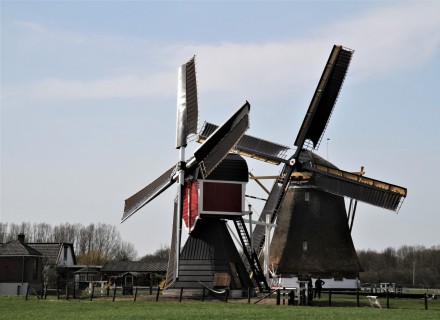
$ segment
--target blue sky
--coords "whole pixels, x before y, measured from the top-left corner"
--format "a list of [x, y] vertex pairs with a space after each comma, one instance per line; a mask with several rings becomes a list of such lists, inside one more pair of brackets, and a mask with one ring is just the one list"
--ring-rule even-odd
[[[409, 188], [408, 197], [398, 215], [364, 204], [358, 206], [353, 235], [355, 248], [381, 250], [389, 246], [412, 245], [439, 245], [439, 172], [435, 167], [440, 161], [439, 135], [440, 39], [440, 2], [432, 1], [355, 1], [273, 1], [213, 2], [85, 1], [79, 2], [1, 1], [1, 222], [95, 223], [102, 222], [118, 225], [124, 240], [132, 242], [141, 256], [169, 243], [171, 236], [171, 211], [175, 190], [171, 189], [124, 223], [120, 224], [124, 200], [174, 164], [179, 154], [174, 150], [177, 67], [196, 54], [199, 95], [200, 127], [204, 120], [220, 123], [247, 99], [251, 104], [251, 125], [249, 134], [293, 147], [294, 140], [333, 44], [341, 44], [356, 51], [325, 135], [318, 153], [344, 170], [357, 171], [363, 164], [367, 176]], [[248, 164], [253, 173], [259, 175], [277, 173], [281, 168], [249, 160]], [[247, 193], [259, 196], [265, 195], [251, 182]], [[256, 211], [261, 210], [262, 203], [253, 202]]]

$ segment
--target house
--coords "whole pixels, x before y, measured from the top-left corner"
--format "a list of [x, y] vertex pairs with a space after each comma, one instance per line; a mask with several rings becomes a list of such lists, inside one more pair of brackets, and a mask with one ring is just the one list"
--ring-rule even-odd
[[68, 267], [76, 265], [76, 257], [74, 252], [73, 243], [28, 243], [26, 244], [43, 254], [44, 260], [45, 265], [53, 267]]
[[158, 279], [155, 275], [166, 275], [168, 261], [108, 261], [103, 266], [101, 270], [101, 278], [109, 280], [117, 285], [128, 286], [126, 287], [137, 286], [148, 286]]
[[24, 234], [19, 234], [16, 240], [7, 242], [0, 246], [0, 295], [25, 295], [28, 290], [36, 291], [40, 290], [43, 282], [43, 254], [25, 243], [25, 238]]
[[[16, 240], [8, 242], [0, 246], [0, 255], [1, 259], [0, 265], [1, 271], [0, 282], [9, 283], [14, 283], [18, 276], [12, 275], [10, 270], [16, 270], [13, 272], [19, 272], [16, 267], [12, 267], [12, 260], [23, 259], [23, 256], [12, 258], [11, 253], [15, 252], [18, 253], [26, 254], [28, 260], [33, 259], [38, 266], [41, 271], [39, 275], [39, 289], [43, 283], [49, 285], [49, 287], [61, 287], [74, 280], [74, 276], [73, 272], [76, 271], [76, 257], [74, 251], [73, 243], [25, 243], [25, 234], [20, 234]], [[7, 272], [3, 268], [11, 269]], [[17, 294], [15, 288], [13, 294]], [[9, 287], [12, 285], [6, 285]]]
[[74, 252], [73, 243], [27, 243], [27, 245], [40, 252], [43, 256], [43, 274], [44, 282], [52, 286], [63, 286], [74, 279], [73, 276], [72, 267], [76, 265], [76, 257]]

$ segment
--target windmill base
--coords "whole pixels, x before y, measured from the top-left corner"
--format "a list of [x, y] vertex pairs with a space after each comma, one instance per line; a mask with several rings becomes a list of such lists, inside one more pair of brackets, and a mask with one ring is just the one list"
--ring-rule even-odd
[[170, 261], [167, 276], [167, 290], [177, 290], [179, 295], [182, 287], [186, 293], [189, 290], [199, 290], [201, 296], [203, 291], [203, 286], [210, 288], [216, 288], [234, 290], [243, 290], [247, 291], [249, 287], [254, 288], [249, 275], [227, 228], [225, 220], [214, 217], [215, 218], [203, 218], [198, 221], [195, 228], [187, 240], [181, 252], [178, 268], [179, 270], [179, 276], [177, 280], [173, 279], [175, 264], [175, 259]]
[[[356, 290], [360, 288], [360, 283], [359, 278], [344, 278], [340, 279], [330, 278], [320, 278], [326, 283], [323, 287], [324, 290], [329, 289], [337, 289]], [[273, 287], [279, 287], [294, 288], [299, 287], [299, 280], [298, 276], [281, 275], [278, 281], [273, 281], [272, 284]], [[314, 286], [314, 284], [316, 279], [312, 277], [312, 282]]]
[[[199, 298], [203, 296], [203, 289], [192, 289], [186, 288], [182, 291], [180, 290], [182, 289], [167, 289], [163, 290], [163, 296], [166, 297], [175, 298], [180, 297], [181, 292], [182, 296], [186, 298]], [[229, 290], [228, 293], [228, 298], [241, 298], [246, 295], [247, 295], [247, 293], [240, 289], [235, 289], [233, 290]], [[208, 290], [205, 290], [205, 296], [215, 295], [219, 297], [223, 295], [221, 293], [215, 294], [210, 293]]]

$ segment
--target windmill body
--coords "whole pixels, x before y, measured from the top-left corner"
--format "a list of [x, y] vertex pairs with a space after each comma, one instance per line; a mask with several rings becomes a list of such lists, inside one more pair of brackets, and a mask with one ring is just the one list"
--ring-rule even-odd
[[[310, 151], [317, 149], [327, 126], [351, 60], [353, 51], [344, 47], [334, 45], [295, 141], [297, 148], [294, 153], [284, 164], [281, 174], [275, 181], [260, 218], [264, 222], [269, 215], [272, 223], [277, 222], [277, 227], [272, 238], [270, 263], [278, 277], [278, 285], [289, 287], [296, 286], [297, 281], [321, 278], [326, 280], [326, 288], [358, 288], [360, 267], [351, 236], [352, 220], [349, 227], [349, 215], [353, 220], [355, 211], [351, 212], [351, 205], [348, 214], [345, 208], [344, 196], [355, 200], [355, 206], [360, 201], [394, 211], [398, 210], [407, 194], [406, 188], [401, 187], [363, 176], [363, 173], [353, 173], [341, 170]], [[262, 227], [257, 226], [252, 235], [256, 251], [260, 253], [266, 236]]]
[[[317, 188], [312, 177], [306, 180], [294, 181], [290, 184], [280, 208], [277, 217], [277, 225], [272, 238], [270, 250], [270, 261], [279, 277], [279, 284], [283, 286], [296, 286], [298, 280], [310, 277], [314, 279], [319, 277], [326, 282], [326, 288], [342, 288], [353, 289], [357, 288], [359, 273], [361, 269], [351, 236], [347, 215], [344, 198]], [[302, 158], [308, 158], [315, 163], [335, 168], [332, 164], [309, 151], [303, 151]]]
[[248, 168], [245, 160], [237, 154], [229, 154], [216, 168], [210, 175], [204, 178], [200, 175], [189, 176], [185, 182], [184, 211], [183, 220], [187, 229], [191, 231], [187, 240], [181, 251], [179, 261], [179, 276], [176, 281], [172, 273], [174, 257], [170, 257], [170, 265], [167, 275], [167, 294], [171, 295], [180, 292], [180, 288], [191, 289], [196, 292], [202, 289], [201, 284], [211, 288], [222, 287], [226, 283], [220, 283], [217, 277], [221, 276], [223, 281], [227, 280], [227, 287], [232, 291], [241, 291], [253, 286], [249, 275], [228, 229], [227, 224], [228, 220], [240, 219], [245, 212], [244, 196], [248, 179]]
[[[275, 180], [257, 224], [252, 234], [253, 249], [261, 257], [267, 234], [264, 222], [268, 221], [277, 225], [271, 240], [269, 264], [277, 278], [274, 284], [286, 287], [298, 287], [297, 282], [319, 277], [325, 279], [327, 288], [357, 288], [360, 268], [351, 236], [351, 231], [355, 210], [350, 207], [347, 214], [344, 197], [352, 199], [355, 209], [359, 201], [397, 212], [408, 192], [405, 188], [363, 176], [363, 172], [355, 173], [340, 170], [311, 151], [317, 149], [322, 139], [347, 72], [354, 51], [336, 44], [333, 47], [294, 143], [297, 148], [290, 158], [285, 158], [289, 148], [256, 138], [245, 136], [233, 147], [241, 154], [276, 165], [283, 164], [280, 175], [275, 177]], [[214, 124], [205, 124], [198, 140], [202, 141], [211, 128], [215, 128]]]
[[[174, 208], [171, 245], [166, 284], [166, 291], [169, 296], [182, 289], [200, 291], [205, 287], [210, 288], [221, 286], [225, 289], [236, 290], [241, 297], [242, 291], [254, 286], [227, 228], [227, 220], [233, 220], [253, 271], [257, 278], [263, 276], [255, 254], [250, 254], [249, 235], [244, 224], [242, 216], [246, 214], [244, 201], [246, 184], [248, 180], [248, 170], [246, 162], [238, 155], [227, 154], [241, 138], [249, 126], [249, 117], [250, 105], [247, 101], [239, 108], [220, 126], [216, 128], [187, 161], [185, 157], [185, 149], [188, 135], [193, 134], [197, 128], [198, 108], [196, 82], [195, 63], [194, 58], [179, 68], [178, 75], [177, 122], [176, 147], [179, 151], [178, 162], [154, 181], [125, 201], [123, 222], [171, 186], [177, 181], [177, 193]], [[184, 224], [189, 234], [188, 239], [182, 249], [181, 240]]]

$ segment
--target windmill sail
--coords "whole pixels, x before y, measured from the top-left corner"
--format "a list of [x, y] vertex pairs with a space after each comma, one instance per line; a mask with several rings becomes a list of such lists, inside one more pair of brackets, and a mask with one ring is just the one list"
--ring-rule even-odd
[[377, 180], [337, 169], [321, 165], [314, 164], [310, 166], [306, 166], [307, 169], [315, 173], [315, 183], [316, 187], [334, 194], [347, 197], [390, 210], [397, 211], [407, 194], [407, 189], [405, 188]]
[[249, 118], [250, 104], [246, 101], [242, 107], [241, 107], [209, 137], [205, 141], [194, 153], [195, 158], [200, 165], [202, 176], [204, 177], [208, 176], [223, 159], [242, 136], [249, 126]]
[[353, 51], [336, 44], [333, 48], [312, 99], [295, 142], [295, 144], [301, 151], [307, 139], [311, 142], [314, 149], [317, 149], [323, 133], [324, 132], [338, 96], [351, 60]]
[[173, 176], [176, 170], [176, 165], [174, 165], [154, 181], [132, 196], [125, 200], [125, 204], [124, 213], [122, 218], [122, 222], [123, 222], [151, 201], [160, 194], [171, 186], [175, 181], [173, 178]]
[[197, 86], [195, 64], [195, 57], [194, 57], [178, 69], [178, 82], [177, 105], [176, 139], [176, 149], [187, 145], [187, 138], [189, 134], [194, 134], [197, 132], [198, 116], [198, 109]]
[[174, 202], [173, 220], [172, 229], [172, 233], [170, 249], [166, 279], [166, 287], [169, 287], [175, 280], [177, 276], [176, 272], [178, 262], [176, 261], [178, 260], [177, 251], [176, 246], [177, 248], [178, 242], [177, 234], [175, 231], [178, 225], [178, 221], [177, 202]]
[[[271, 214], [271, 222], [275, 221], [279, 210], [290, 184], [292, 172], [297, 169], [301, 152], [307, 140], [311, 143], [313, 148], [317, 148], [322, 135], [326, 127], [344, 80], [353, 52], [352, 50], [335, 45], [332, 50], [302, 124], [295, 141], [297, 149], [292, 157], [290, 162], [285, 165], [282, 172], [283, 179], [280, 185], [276, 180], [273, 189], [263, 210], [263, 219], [267, 214]], [[265, 237], [261, 227], [255, 227], [255, 247], [258, 251], [262, 248]]]
[[[249, 118], [250, 104], [247, 102], [241, 107], [219, 128], [194, 152], [194, 157], [188, 161], [187, 170], [191, 170], [200, 164], [203, 173], [206, 177], [218, 165], [242, 136], [249, 126]], [[177, 179], [176, 174], [177, 164], [165, 172], [158, 178], [141, 190], [129, 198], [125, 200], [125, 206], [122, 221], [123, 222], [148, 203], [172, 185]]]
[[[286, 152], [291, 149], [286, 146], [251, 136], [247, 135], [243, 135], [243, 136], [237, 143], [233, 148], [238, 151], [240, 155], [260, 160], [261, 161], [268, 162], [277, 165], [283, 162], [286, 162]], [[217, 125], [207, 122], [205, 122], [197, 137], [197, 141], [201, 143], [207, 139], [218, 127]]]
[[[282, 186], [276, 179], [272, 188], [264, 207], [262, 212], [258, 220], [264, 223], [266, 222], [266, 216], [271, 216], [271, 223], [274, 223], [275, 218], [272, 221], [273, 212], [274, 214], [277, 204], [277, 203], [280, 198], [282, 190]], [[252, 238], [253, 248], [258, 254], [262, 251], [263, 246], [265, 237], [265, 226], [257, 224], [254, 228], [254, 230], [252, 234]]]

